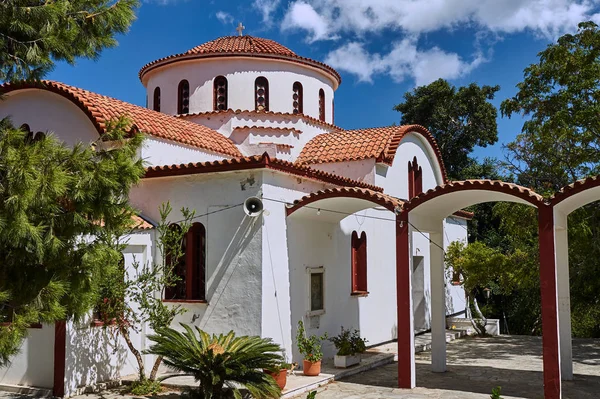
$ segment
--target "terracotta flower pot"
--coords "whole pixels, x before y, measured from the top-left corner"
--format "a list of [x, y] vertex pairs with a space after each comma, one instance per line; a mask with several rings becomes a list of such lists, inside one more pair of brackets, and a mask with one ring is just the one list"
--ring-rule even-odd
[[272, 376], [275, 380], [277, 384], [280, 388], [282, 390], [284, 389], [287, 382], [287, 369], [282, 369], [277, 373], [275, 373], [264, 370], [264, 372]]
[[303, 360], [303, 374], [307, 376], [317, 376], [320, 374], [321, 370], [321, 361], [315, 362], [311, 362], [307, 360]]

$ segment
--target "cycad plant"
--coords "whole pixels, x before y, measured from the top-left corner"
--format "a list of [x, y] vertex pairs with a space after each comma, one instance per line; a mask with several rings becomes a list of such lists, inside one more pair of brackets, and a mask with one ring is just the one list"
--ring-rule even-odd
[[236, 399], [242, 398], [240, 386], [244, 387], [256, 399], [277, 398], [281, 397], [281, 391], [274, 379], [262, 370], [277, 371], [283, 359], [281, 347], [269, 339], [256, 336], [246, 336], [236, 337], [232, 330], [226, 335], [210, 335], [197, 327], [193, 330], [189, 325], [181, 324], [185, 332], [180, 332], [171, 328], [166, 328], [159, 330], [157, 335], [152, 335], [148, 338], [154, 342], [148, 352], [163, 357], [166, 365], [175, 370], [194, 376], [199, 383], [199, 391], [201, 399], [219, 399], [227, 397], [230, 390]]

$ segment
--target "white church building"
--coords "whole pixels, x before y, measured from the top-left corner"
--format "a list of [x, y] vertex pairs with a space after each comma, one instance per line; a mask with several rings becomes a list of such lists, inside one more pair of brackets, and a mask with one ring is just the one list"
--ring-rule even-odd
[[[238, 334], [271, 337], [285, 349], [288, 360], [302, 361], [294, 343], [297, 321], [304, 320], [309, 334], [338, 334], [341, 327], [358, 329], [370, 346], [391, 341], [397, 337], [396, 279], [396, 241], [394, 208], [415, 195], [447, 181], [439, 148], [428, 130], [418, 125], [346, 130], [334, 124], [334, 96], [342, 78], [332, 67], [300, 55], [271, 40], [244, 35], [219, 38], [182, 53], [160, 59], [144, 66], [138, 75], [148, 94], [145, 108], [59, 82], [19, 83], [1, 85], [0, 118], [9, 117], [15, 126], [26, 125], [33, 132], [51, 132], [67, 144], [97, 141], [110, 120], [126, 114], [132, 121], [132, 129], [146, 136], [140, 155], [147, 163], [146, 175], [132, 192], [130, 200], [139, 212], [139, 226], [129, 238], [124, 257], [129, 268], [135, 260], [150, 263], [162, 259], [156, 248], [156, 226], [160, 205], [169, 201], [173, 207], [172, 222], [183, 219], [178, 209], [186, 206], [200, 214], [187, 237], [199, 244], [191, 247], [184, 277], [179, 285], [165, 294], [164, 301], [184, 306], [187, 312], [175, 319], [217, 333], [233, 330]], [[91, 314], [88, 321], [33, 326], [19, 354], [7, 368], [0, 368], [0, 385], [20, 385], [51, 389], [59, 396], [72, 396], [84, 387], [136, 373], [136, 362], [123, 342], [112, 339], [110, 331], [99, 327]], [[428, 236], [414, 231], [411, 250], [413, 255], [412, 288], [415, 333], [431, 328], [429, 246]], [[459, 211], [444, 221], [444, 246], [455, 240], [466, 241], [469, 212]], [[446, 315], [461, 315], [465, 310], [464, 292], [446, 276]], [[261, 198], [264, 208], [260, 215], [247, 215], [242, 205], [249, 197]], [[149, 348], [146, 326], [132, 338], [139, 349]], [[333, 357], [334, 347], [328, 343], [324, 344], [325, 357]], [[153, 358], [145, 355], [149, 370]]]

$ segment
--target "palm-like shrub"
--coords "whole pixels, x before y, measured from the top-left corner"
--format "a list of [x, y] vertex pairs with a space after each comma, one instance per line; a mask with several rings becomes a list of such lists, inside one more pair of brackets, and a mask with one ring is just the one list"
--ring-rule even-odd
[[240, 385], [246, 388], [249, 393], [257, 399], [276, 398], [281, 397], [281, 391], [274, 379], [269, 375], [263, 372], [263, 369], [274, 371], [278, 370], [283, 359], [281, 355], [281, 347], [270, 340], [256, 336], [246, 336], [236, 337], [232, 330], [226, 335], [210, 335], [197, 327], [195, 332], [189, 325], [181, 324], [185, 331], [180, 332], [170, 328], [166, 328], [159, 330], [157, 335], [152, 335], [148, 338], [156, 343], [150, 347], [148, 352], [163, 357], [166, 365], [175, 370], [194, 376], [199, 383], [199, 392], [202, 399], [220, 399], [226, 397], [228, 390], [232, 392], [235, 398], [241, 398]]

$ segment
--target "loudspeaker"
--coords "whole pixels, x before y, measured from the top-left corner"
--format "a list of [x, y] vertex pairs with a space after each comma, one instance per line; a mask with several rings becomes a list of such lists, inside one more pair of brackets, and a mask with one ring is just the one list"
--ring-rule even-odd
[[244, 205], [244, 211], [248, 216], [252, 217], [256, 217], [260, 215], [263, 211], [263, 204], [262, 200], [257, 197], [250, 197], [245, 200]]

